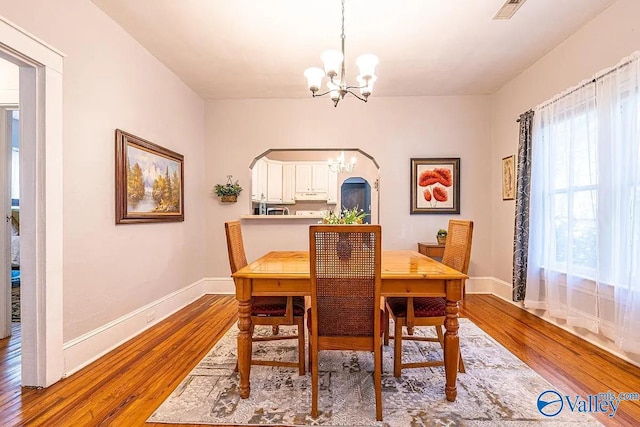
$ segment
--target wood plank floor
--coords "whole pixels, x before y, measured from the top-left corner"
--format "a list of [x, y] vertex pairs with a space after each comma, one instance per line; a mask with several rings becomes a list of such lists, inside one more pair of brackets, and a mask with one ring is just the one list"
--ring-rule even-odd
[[[233, 323], [236, 319], [236, 302], [232, 296], [205, 296], [72, 376], [42, 390], [20, 388], [20, 335], [17, 327], [13, 337], [0, 341], [0, 425], [5, 426], [135, 426], [160, 427], [168, 424], [145, 424], [145, 421]], [[555, 386], [561, 393], [585, 395], [609, 391], [622, 392], [640, 392], [640, 369], [617, 358], [556, 327], [493, 296], [468, 294], [462, 308], [462, 315], [469, 318]], [[601, 415], [598, 419], [607, 426], [634, 426], [640, 423], [640, 401], [624, 401], [613, 419]]]

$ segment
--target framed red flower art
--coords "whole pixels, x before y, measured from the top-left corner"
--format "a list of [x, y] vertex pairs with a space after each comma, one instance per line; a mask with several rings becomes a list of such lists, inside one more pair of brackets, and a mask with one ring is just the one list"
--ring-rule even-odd
[[411, 214], [429, 213], [460, 214], [460, 158], [411, 158]]

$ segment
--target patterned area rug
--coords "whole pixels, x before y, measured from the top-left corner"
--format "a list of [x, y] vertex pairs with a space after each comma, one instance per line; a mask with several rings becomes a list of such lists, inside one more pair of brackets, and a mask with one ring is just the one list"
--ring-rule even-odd
[[[325, 351], [320, 353], [319, 419], [310, 417], [310, 374], [300, 377], [294, 369], [253, 366], [251, 372], [251, 394], [249, 399], [240, 399], [238, 392], [238, 375], [235, 371], [237, 326], [233, 326], [149, 419], [150, 422], [233, 425], [407, 426], [448, 425], [483, 426], [503, 425], [518, 426], [573, 426], [600, 425], [591, 415], [566, 412], [549, 419], [538, 412], [536, 405], [539, 393], [553, 388], [550, 384], [467, 319], [460, 319], [461, 348], [467, 373], [458, 375], [458, 395], [455, 402], [446, 401], [444, 393], [445, 376], [443, 367], [404, 370], [401, 378], [393, 378], [393, 345], [384, 348], [383, 399], [383, 422], [375, 421], [375, 401], [372, 377], [373, 365], [372, 352]], [[282, 360], [296, 360], [295, 340], [254, 343], [254, 357], [258, 358], [267, 353]], [[408, 341], [403, 344], [403, 361], [442, 358], [438, 343], [420, 343]], [[416, 334], [436, 336], [434, 328], [416, 328]], [[270, 327], [256, 327], [256, 333], [270, 334]], [[281, 327], [281, 333], [287, 333], [286, 327]]]
[[17, 285], [12, 285], [12, 291], [11, 293], [12, 303], [11, 322], [21, 322], [20, 313], [20, 288], [19, 284]]

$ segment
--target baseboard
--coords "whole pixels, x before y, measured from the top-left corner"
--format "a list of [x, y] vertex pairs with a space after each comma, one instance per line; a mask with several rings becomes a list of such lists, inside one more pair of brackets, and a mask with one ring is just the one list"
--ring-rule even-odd
[[203, 278], [187, 286], [125, 315], [68, 342], [63, 345], [64, 365], [64, 377], [69, 376], [129, 340], [206, 294], [213, 293], [228, 293], [230, 286], [233, 294], [233, 283], [230, 278], [226, 279]]
[[[183, 288], [138, 309], [64, 344], [63, 348], [64, 358], [64, 377], [71, 375], [115, 348], [122, 344], [206, 294], [223, 294], [228, 295], [236, 293], [232, 278], [226, 278], [203, 278]], [[527, 311], [548, 322], [557, 326], [618, 357], [640, 367], [640, 362], [636, 361], [601, 343], [580, 335], [573, 330], [533, 311], [525, 309], [522, 304], [511, 301], [511, 284], [494, 277], [471, 277], [466, 282], [466, 294], [492, 294], [510, 303], [523, 310]]]
[[622, 353], [614, 345], [612, 341], [602, 336], [592, 335], [594, 336], [585, 336], [574, 329], [556, 321], [555, 319], [544, 315], [544, 310], [533, 310], [525, 308], [521, 302], [514, 302], [512, 299], [512, 288], [511, 283], [506, 282], [496, 278], [490, 278], [493, 283], [493, 289], [491, 294], [523, 310], [528, 312], [553, 325], [558, 327], [575, 336], [623, 360], [636, 366], [640, 367], [640, 359], [633, 359], [631, 354]]

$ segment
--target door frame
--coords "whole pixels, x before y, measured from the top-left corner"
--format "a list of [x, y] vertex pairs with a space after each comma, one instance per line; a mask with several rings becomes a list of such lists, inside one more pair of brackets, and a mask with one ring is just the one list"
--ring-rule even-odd
[[11, 246], [9, 237], [9, 218], [12, 213], [11, 209], [12, 159], [12, 140], [11, 111], [18, 110], [18, 106], [13, 104], [2, 104], [0, 108], [0, 169], [4, 172], [0, 176], [0, 225], [0, 257], [3, 261], [0, 269], [0, 339], [7, 337], [11, 335], [11, 330], [12, 304], [10, 276], [11, 266]]
[[63, 54], [4, 18], [0, 15], [0, 56], [20, 67], [19, 76], [20, 133], [21, 145], [20, 169], [21, 205], [21, 333], [22, 340], [21, 352], [22, 386], [47, 387], [62, 378], [64, 371], [63, 336], [63, 239], [62, 106], [62, 86]]

